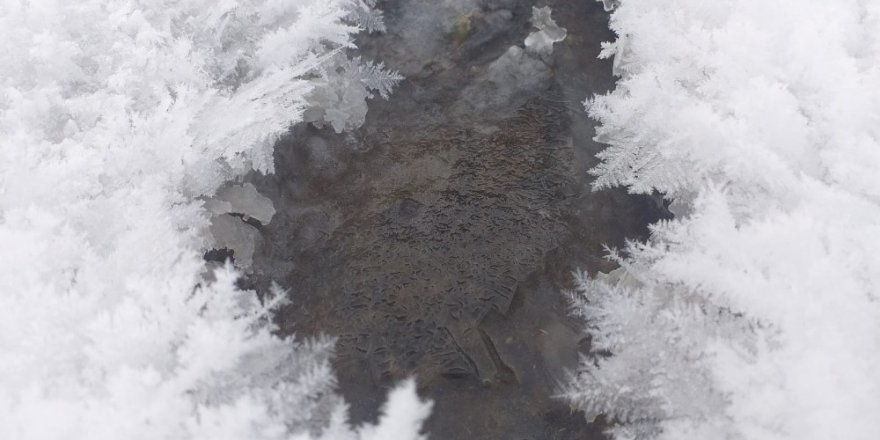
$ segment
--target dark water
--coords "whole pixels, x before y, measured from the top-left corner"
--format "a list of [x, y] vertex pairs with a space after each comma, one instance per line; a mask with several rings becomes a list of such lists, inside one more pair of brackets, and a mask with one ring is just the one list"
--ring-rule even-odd
[[302, 336], [323, 332], [339, 337], [335, 368], [354, 421], [373, 420], [390, 386], [402, 378], [416, 374], [421, 394], [436, 401], [427, 428], [433, 439], [599, 439], [598, 430], [552, 395], [586, 343], [578, 323], [569, 318], [561, 291], [570, 286], [572, 269], [608, 270], [602, 245], [620, 246], [626, 238], [645, 238], [647, 225], [663, 214], [654, 200], [614, 191], [590, 192], [587, 169], [595, 164], [594, 154], [602, 148], [591, 140], [594, 125], [583, 112], [582, 99], [613, 87], [610, 63], [596, 59], [600, 42], [613, 39], [600, 3], [588, 0], [557, 0], [538, 3], [552, 7], [554, 19], [570, 33], [544, 64], [526, 57], [505, 70], [491, 65], [513, 45], [521, 45], [529, 30], [532, 1], [390, 0], [379, 3], [386, 14], [387, 34], [363, 38], [360, 52], [400, 70], [407, 78], [388, 101], [372, 101], [365, 126], [351, 135], [338, 135], [311, 127], [299, 127], [276, 147], [276, 175], [254, 178], [260, 192], [273, 199], [279, 214], [261, 231], [265, 240], [255, 256], [253, 285], [262, 286], [273, 280], [290, 289], [293, 303], [278, 315], [283, 332]]

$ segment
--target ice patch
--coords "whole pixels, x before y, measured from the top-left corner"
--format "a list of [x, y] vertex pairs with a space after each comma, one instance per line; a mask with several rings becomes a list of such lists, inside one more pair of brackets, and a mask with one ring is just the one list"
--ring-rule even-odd
[[609, 12], [613, 10], [618, 6], [619, 6], [619, 0], [597, 0], [595, 1], [603, 3], [604, 11]]
[[243, 268], [247, 268], [251, 266], [257, 242], [260, 238], [259, 232], [256, 228], [236, 217], [226, 214], [212, 217], [209, 230], [213, 240], [213, 246], [217, 249], [229, 249], [233, 251], [234, 262], [236, 267]]
[[[235, 267], [246, 268], [251, 266], [253, 257], [260, 235], [257, 229], [245, 221], [249, 219], [254, 219], [265, 225], [271, 221], [276, 211], [271, 200], [260, 194], [251, 183], [227, 185], [217, 191], [215, 196], [205, 201], [205, 208], [212, 214], [210, 227], [211, 243], [215, 249], [228, 249], [234, 252]], [[243, 219], [236, 216], [231, 214], [241, 215]]]
[[532, 7], [532, 13], [531, 24], [539, 30], [531, 33], [524, 41], [527, 52], [541, 56], [552, 54], [553, 49], [553, 44], [564, 40], [567, 35], [567, 30], [557, 25], [551, 17], [552, 10], [548, 5], [542, 8]]
[[252, 218], [265, 225], [270, 222], [276, 211], [272, 202], [270, 199], [260, 194], [251, 183], [243, 183], [245, 184], [227, 186], [220, 189], [215, 196], [209, 199], [205, 203], [205, 208], [215, 216], [219, 216], [225, 214], [239, 214], [243, 216], [247, 219]]

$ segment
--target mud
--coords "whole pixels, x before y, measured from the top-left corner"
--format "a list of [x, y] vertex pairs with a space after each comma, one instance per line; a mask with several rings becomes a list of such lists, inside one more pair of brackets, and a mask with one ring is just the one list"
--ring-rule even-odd
[[588, 340], [568, 314], [562, 290], [569, 287], [573, 269], [609, 270], [603, 246], [621, 246], [625, 239], [645, 239], [648, 225], [666, 213], [655, 200], [614, 191], [591, 192], [586, 170], [595, 164], [594, 154], [603, 148], [592, 141], [594, 123], [584, 115], [582, 99], [613, 87], [610, 62], [595, 59], [601, 42], [612, 39], [601, 3], [585, 0], [549, 0], [555, 21], [568, 29], [568, 39], [556, 45], [554, 55], [539, 65], [526, 60], [506, 70], [494, 63], [528, 35], [532, 1], [483, 1], [392, 0], [379, 2], [386, 14], [387, 34], [363, 38], [360, 51], [408, 76], [388, 101], [372, 101], [365, 126], [345, 136], [311, 127], [298, 127], [276, 147], [276, 175], [251, 177], [261, 193], [273, 200], [277, 213], [269, 225], [259, 227], [263, 240], [254, 257], [254, 273], [248, 282], [259, 288], [273, 280], [288, 288], [293, 302], [277, 316], [283, 333], [303, 336], [326, 332], [339, 338], [335, 367], [354, 422], [374, 419], [389, 387], [402, 378], [415, 374], [421, 394], [436, 401], [427, 429], [433, 439], [600, 439], [599, 429], [552, 396]]

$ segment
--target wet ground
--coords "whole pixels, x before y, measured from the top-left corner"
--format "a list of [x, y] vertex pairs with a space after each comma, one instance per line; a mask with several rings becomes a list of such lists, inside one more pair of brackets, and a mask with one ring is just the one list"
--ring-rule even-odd
[[[582, 416], [551, 396], [587, 341], [567, 312], [562, 290], [569, 287], [573, 269], [610, 270], [602, 245], [620, 246], [626, 238], [644, 239], [648, 224], [663, 214], [655, 200], [609, 190], [591, 193], [586, 170], [595, 164], [594, 154], [603, 147], [592, 141], [593, 123], [583, 112], [582, 99], [613, 87], [610, 62], [596, 59], [600, 42], [612, 39], [601, 3], [588, 0], [554, 0], [537, 3], [519, 0], [380, 0], [389, 32], [364, 38], [359, 45], [364, 56], [383, 61], [406, 76], [389, 101], [373, 100], [364, 127], [346, 136], [310, 127], [299, 127], [276, 147], [276, 175], [253, 178], [261, 193], [273, 199], [277, 213], [270, 225], [261, 228], [263, 240], [254, 257], [253, 285], [262, 286], [273, 280], [290, 289], [293, 304], [278, 314], [282, 331], [303, 336], [323, 332], [339, 337], [335, 367], [354, 422], [375, 418], [389, 387], [402, 378], [416, 374], [421, 395], [435, 400], [434, 414], [426, 426], [433, 439], [599, 439], [598, 428], [588, 425]], [[543, 60], [510, 50], [529, 34], [532, 5], [552, 7], [554, 19], [569, 32], [550, 57]]]

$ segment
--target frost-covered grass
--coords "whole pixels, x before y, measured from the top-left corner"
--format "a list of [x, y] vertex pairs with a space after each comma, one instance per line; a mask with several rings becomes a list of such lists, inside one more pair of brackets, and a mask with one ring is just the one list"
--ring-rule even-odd
[[272, 143], [290, 124], [301, 120], [316, 80], [326, 82], [326, 75], [309, 74], [350, 46], [357, 16], [376, 26], [370, 0], [241, 0], [237, 1], [89, 0], [5, 0], [0, 7], [0, 181], [0, 439], [145, 439], [420, 438], [418, 430], [430, 406], [417, 400], [412, 382], [392, 394], [382, 425], [354, 429], [346, 425], [345, 404], [336, 394], [328, 361], [333, 341], [294, 342], [271, 335], [270, 314], [282, 295], [268, 296], [262, 304], [253, 293], [235, 287], [236, 272], [228, 267], [208, 276], [202, 257], [210, 217], [199, 197], [212, 195], [220, 185], [251, 170], [272, 172]]
[[880, 254], [880, 3], [870, 0], [671, 0], [622, 0], [611, 19], [619, 39], [605, 48], [621, 78], [615, 91], [588, 102], [589, 112], [601, 122], [597, 139], [609, 144], [596, 171], [598, 186], [626, 185], [634, 192], [664, 191], [673, 201], [677, 220], [656, 225], [647, 245], [632, 245], [621, 272], [594, 281], [584, 279], [575, 300], [577, 312], [588, 318], [596, 349], [608, 350], [613, 357], [584, 358], [567, 391], [567, 397], [593, 415], [604, 412], [621, 423], [615, 430], [621, 438], [880, 439]]

